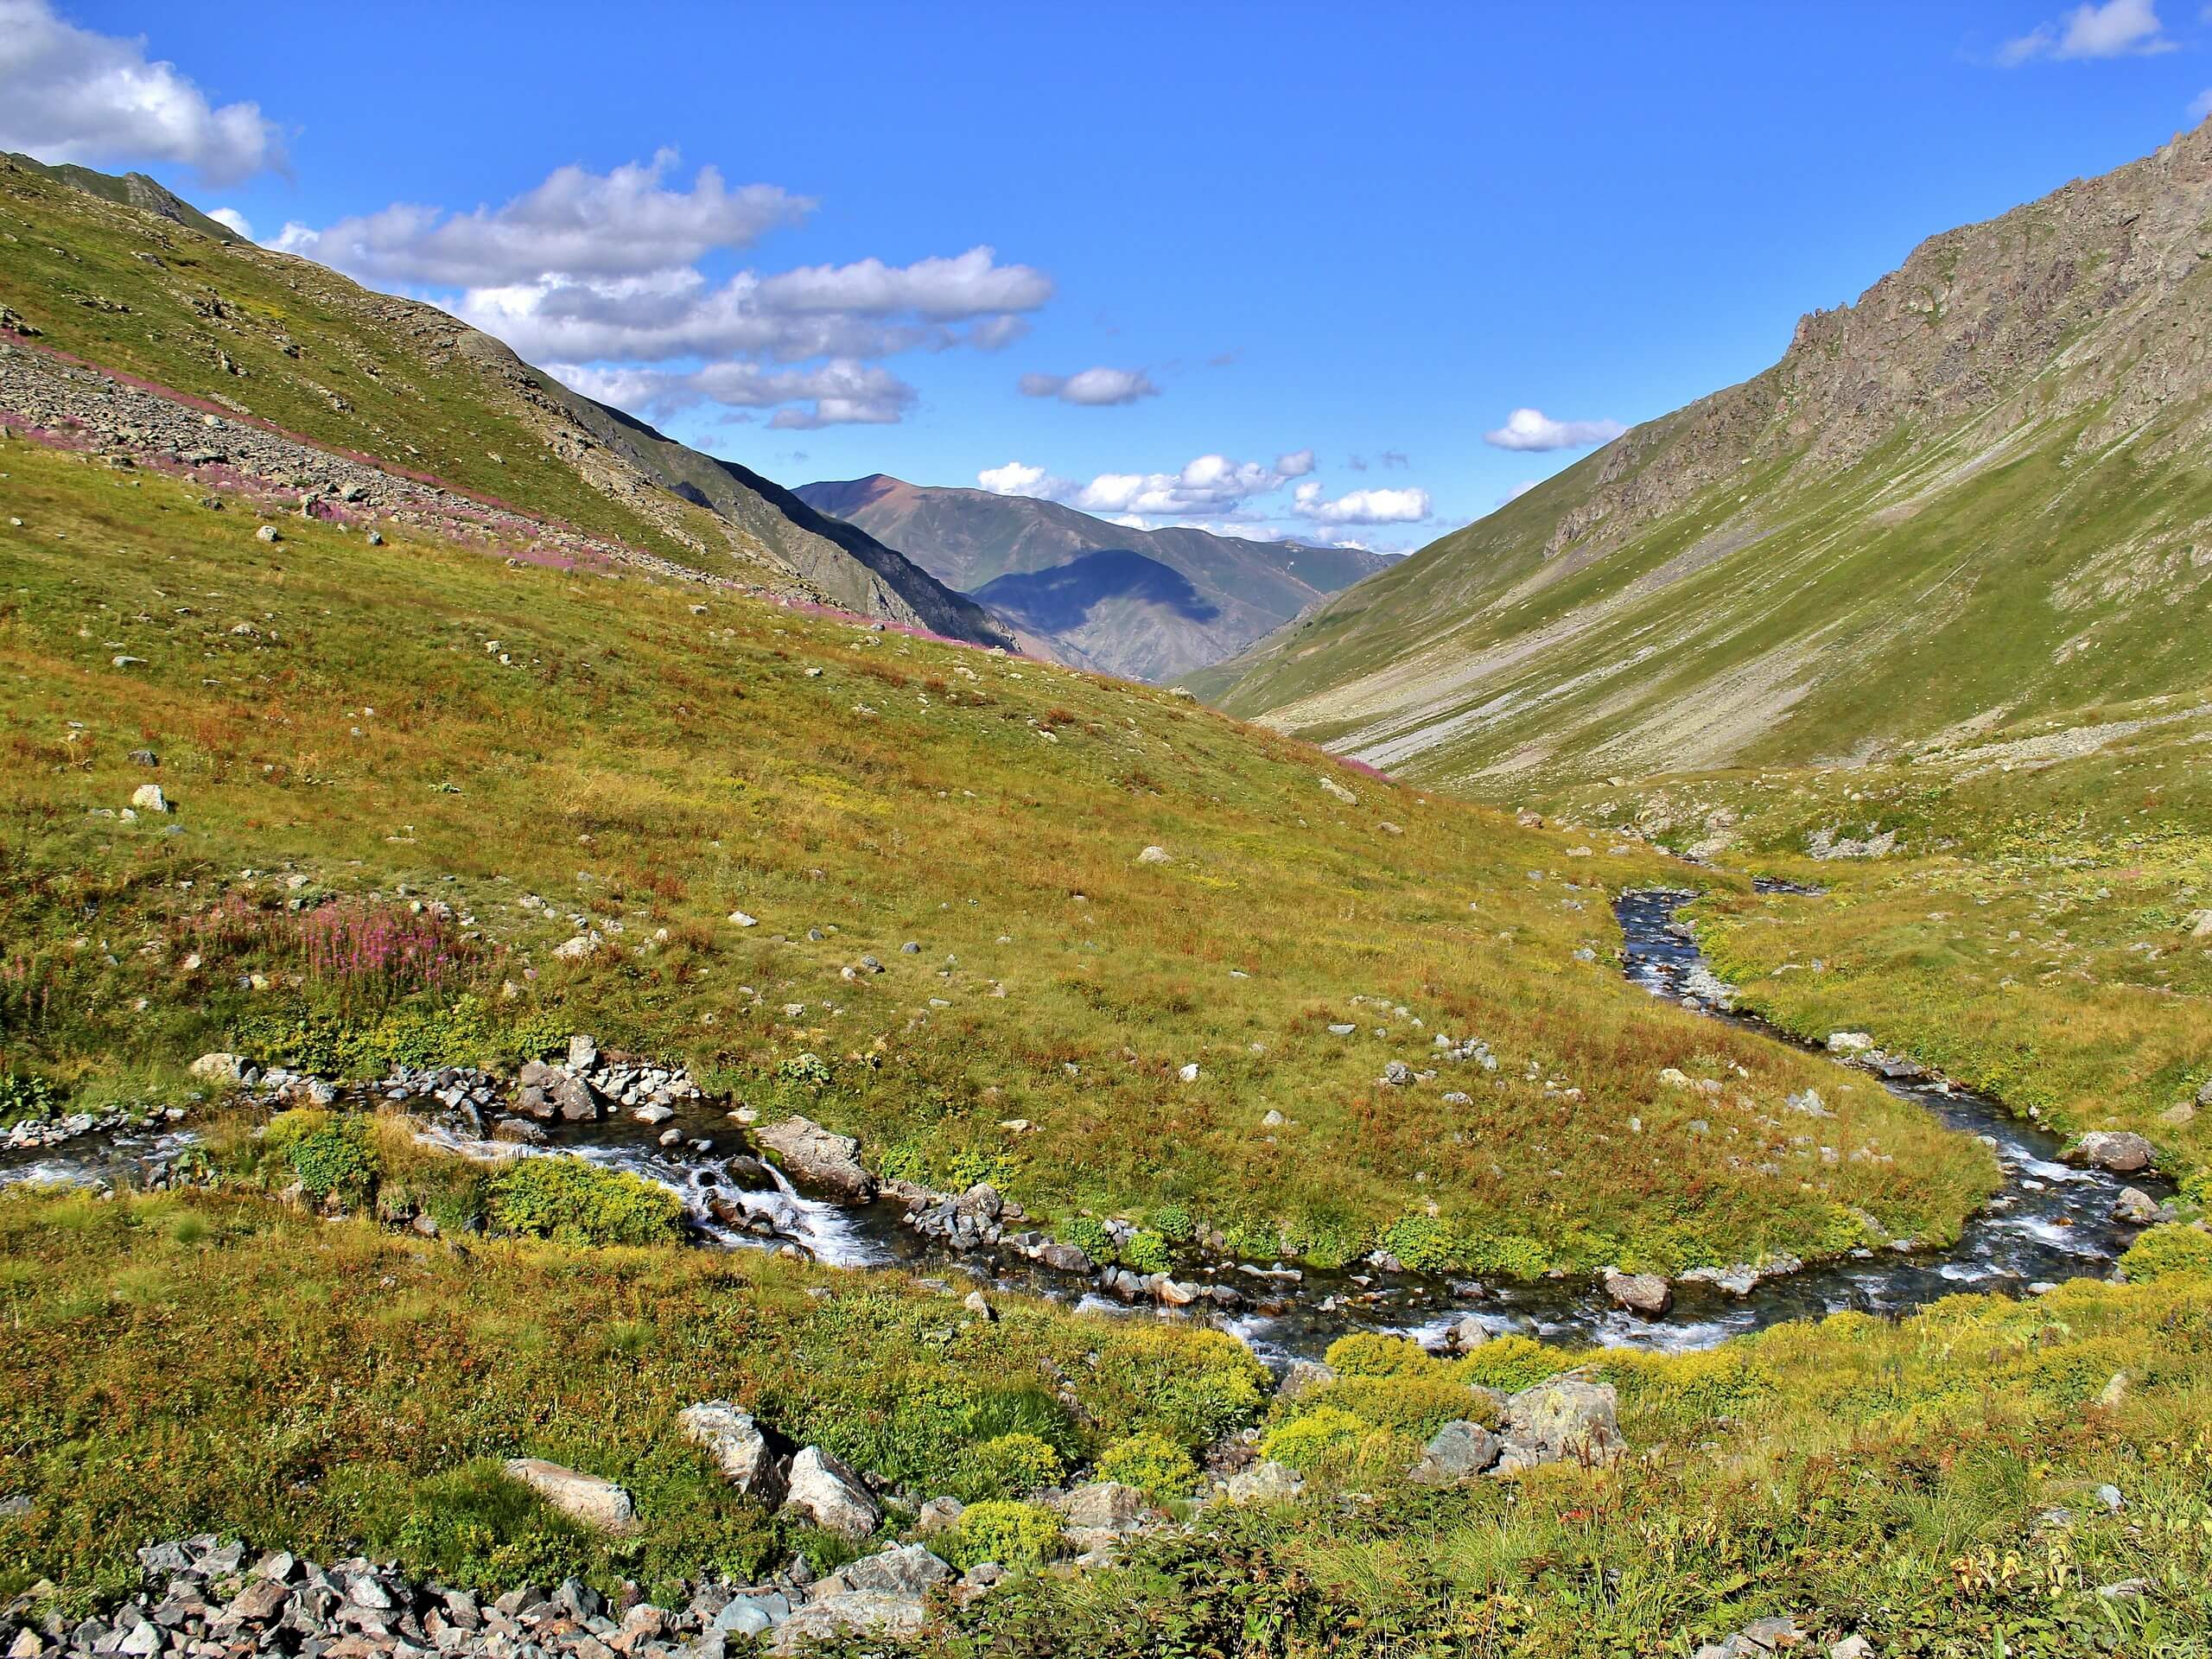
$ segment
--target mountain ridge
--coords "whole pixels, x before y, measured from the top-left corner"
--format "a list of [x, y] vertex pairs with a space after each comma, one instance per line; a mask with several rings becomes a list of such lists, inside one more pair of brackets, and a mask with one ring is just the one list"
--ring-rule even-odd
[[2201, 684], [2212, 660], [2193, 642], [2177, 648], [2161, 612], [2202, 616], [2212, 577], [2212, 477], [2196, 460], [2212, 428], [2206, 321], [2212, 316], [2212, 127], [2202, 127], [2113, 174], [2072, 183], [1997, 218], [1930, 236], [1852, 305], [1805, 315], [1783, 358], [1760, 374], [1642, 425], [1477, 524], [1451, 534], [1190, 684], [1224, 707], [1380, 764], [1485, 791], [1643, 771], [1895, 753], [2012, 719]]
[[9, 327], [98, 366], [269, 420], [312, 442], [372, 458], [629, 543], [715, 575], [753, 581], [777, 596], [828, 605], [974, 643], [1018, 649], [1033, 642], [855, 527], [825, 518], [749, 468], [695, 451], [637, 419], [576, 392], [493, 339], [423, 302], [369, 290], [310, 260], [252, 245], [140, 174], [121, 178], [0, 155], [0, 219], [29, 232], [0, 244], [0, 295], [15, 319]]
[[[1140, 529], [1117, 524], [1058, 502], [967, 487], [922, 486], [879, 473], [849, 480], [824, 480], [798, 486], [798, 497], [887, 543], [955, 589], [1019, 605], [1040, 590], [1033, 583], [995, 584], [1052, 572], [1059, 628], [1042, 629], [1033, 615], [1014, 613], [1074, 661], [1134, 677], [1165, 681], [1230, 654], [1355, 580], [1388, 564], [1386, 557], [1358, 550], [1261, 541], [1184, 526]], [[1124, 585], [1098, 582], [1109, 566], [1071, 569], [1077, 560], [1102, 552], [1126, 552], [1147, 561], [1147, 570], [1122, 561], [1110, 568]], [[1078, 617], [1066, 614], [1065, 598], [1080, 588], [1091, 601]], [[1163, 571], [1189, 586], [1180, 595]]]

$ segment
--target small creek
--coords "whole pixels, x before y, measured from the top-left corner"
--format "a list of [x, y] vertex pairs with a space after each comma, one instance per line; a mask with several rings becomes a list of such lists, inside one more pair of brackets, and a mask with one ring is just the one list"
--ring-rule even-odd
[[[1853, 1071], [1993, 1147], [2005, 1182], [1947, 1249], [1866, 1252], [1763, 1281], [1741, 1296], [1706, 1283], [1677, 1283], [1672, 1313], [1653, 1320], [1617, 1307], [1589, 1278], [1449, 1281], [1359, 1268], [1270, 1275], [1271, 1264], [1178, 1264], [1179, 1279], [1233, 1285], [1254, 1308], [1217, 1317], [1273, 1364], [1318, 1355], [1336, 1338], [1355, 1330], [1400, 1332], [1435, 1343], [1455, 1321], [1471, 1313], [1493, 1335], [1518, 1332], [1560, 1342], [1670, 1350], [1699, 1349], [1779, 1322], [1853, 1310], [1892, 1317], [1961, 1291], [2019, 1294], [2075, 1276], [2107, 1274], [2136, 1234], [2109, 1217], [2122, 1186], [2132, 1183], [2162, 1198], [2170, 1189], [2149, 1177], [2121, 1178], [2058, 1162], [2061, 1141], [1988, 1099], [1938, 1082], [1910, 1083]], [[896, 1268], [1119, 1313], [1140, 1313], [1007, 1250], [957, 1254], [902, 1225], [903, 1206], [887, 1200], [851, 1207], [805, 1197], [771, 1167], [769, 1189], [735, 1183], [725, 1165], [742, 1147], [734, 1126], [714, 1108], [690, 1103], [667, 1123], [650, 1128], [619, 1115], [600, 1123], [548, 1125], [551, 1147], [647, 1177], [678, 1192], [702, 1240], [725, 1248], [772, 1248], [788, 1240], [830, 1266]], [[1778, 1041], [1802, 1045], [1764, 1021], [1721, 1007], [1726, 995], [1676, 914], [1694, 893], [1655, 890], [1625, 893], [1617, 899], [1626, 977], [1650, 993]], [[32, 1153], [0, 1153], [0, 1188], [29, 1179], [117, 1184], [181, 1148], [188, 1135], [92, 1135]], [[762, 1237], [716, 1218], [709, 1200], [718, 1198], [773, 1221], [780, 1237]], [[514, 1156], [514, 1147], [460, 1137], [449, 1122], [428, 1136], [459, 1153], [482, 1158]], [[673, 1147], [658, 1144], [671, 1127], [685, 1137]]]

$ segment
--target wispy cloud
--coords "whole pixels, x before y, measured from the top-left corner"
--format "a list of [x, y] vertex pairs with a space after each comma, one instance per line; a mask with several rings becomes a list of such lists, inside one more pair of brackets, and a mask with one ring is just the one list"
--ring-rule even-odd
[[1066, 377], [1033, 372], [1022, 375], [1017, 384], [1022, 396], [1033, 397], [1053, 397], [1068, 404], [1087, 407], [1120, 406], [1133, 404], [1144, 397], [1160, 395], [1160, 390], [1144, 371], [1097, 366]]
[[320, 228], [289, 224], [270, 245], [323, 261], [368, 281], [417, 288], [589, 394], [658, 418], [704, 404], [740, 411], [774, 409], [769, 424], [784, 428], [897, 422], [918, 399], [913, 389], [879, 363], [903, 353], [1001, 348], [1028, 330], [1027, 316], [1052, 298], [1052, 279], [1032, 266], [1001, 262], [988, 245], [897, 265], [877, 258], [710, 277], [699, 263], [713, 254], [744, 251], [770, 233], [803, 223], [817, 204], [772, 184], [729, 185], [711, 165], [682, 181], [676, 151], [664, 149], [651, 159], [598, 174], [570, 165], [507, 203], [458, 213], [403, 203]]
[[2152, 54], [2176, 49], [2176, 43], [2165, 35], [2153, 0], [2094, 0], [2079, 6], [2018, 37], [2008, 41], [1999, 49], [1998, 62], [2009, 67], [2040, 59], [2077, 60]]

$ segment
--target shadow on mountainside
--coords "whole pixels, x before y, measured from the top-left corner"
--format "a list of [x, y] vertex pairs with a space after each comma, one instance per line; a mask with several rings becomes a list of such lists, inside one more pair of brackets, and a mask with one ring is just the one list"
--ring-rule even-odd
[[1217, 620], [1220, 608], [1205, 599], [1186, 576], [1163, 563], [1130, 550], [1103, 550], [1087, 553], [1040, 571], [1004, 574], [976, 590], [969, 596], [1033, 629], [1050, 633], [1068, 632], [1083, 626], [1096, 605], [1111, 599], [1129, 598], [1162, 606], [1187, 620], [1203, 623]]

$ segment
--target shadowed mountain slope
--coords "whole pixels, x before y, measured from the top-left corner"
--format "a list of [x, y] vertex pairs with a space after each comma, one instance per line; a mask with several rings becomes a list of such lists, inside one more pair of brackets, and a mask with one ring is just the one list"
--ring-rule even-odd
[[[1052, 583], [1058, 626], [1046, 634], [1060, 648], [1103, 670], [1141, 678], [1165, 680], [1226, 657], [1389, 561], [1363, 550], [1255, 541], [1184, 526], [1142, 531], [1103, 520], [1058, 503], [979, 490], [920, 486], [879, 474], [859, 480], [809, 484], [796, 492], [804, 500], [887, 543], [952, 587], [975, 594], [1034, 594], [1033, 585], [1000, 589], [997, 581], [1068, 569], [1071, 580]], [[1075, 564], [1082, 556], [1100, 552], [1124, 552], [1178, 574], [1192, 590], [1188, 603], [1141, 591], [1150, 581], [1135, 563]], [[1089, 607], [1068, 608], [1074, 595], [1096, 594]], [[1134, 588], [1105, 581], [1110, 570]]]

